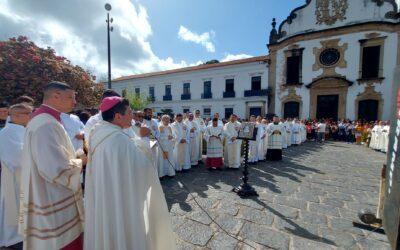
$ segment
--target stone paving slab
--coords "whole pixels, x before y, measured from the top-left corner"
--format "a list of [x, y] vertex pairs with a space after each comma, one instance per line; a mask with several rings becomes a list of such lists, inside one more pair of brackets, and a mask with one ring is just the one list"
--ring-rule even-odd
[[[176, 235], [178, 249], [322, 249], [390, 249], [386, 236], [353, 227], [351, 221], [358, 221], [358, 210], [367, 208], [375, 213], [378, 203], [380, 171], [386, 155], [361, 146], [329, 141], [321, 144], [309, 142], [297, 147], [291, 147], [284, 151], [283, 162], [261, 162], [249, 167], [249, 183], [259, 192], [259, 197], [242, 199], [230, 190], [241, 183], [242, 170], [207, 171], [201, 164], [187, 173], [179, 174], [176, 178], [163, 180], [162, 184], [172, 218], [173, 228]], [[177, 183], [184, 183], [190, 189], [191, 195]], [[198, 207], [197, 203], [203, 207], [212, 219]], [[223, 229], [219, 228], [218, 223]]]

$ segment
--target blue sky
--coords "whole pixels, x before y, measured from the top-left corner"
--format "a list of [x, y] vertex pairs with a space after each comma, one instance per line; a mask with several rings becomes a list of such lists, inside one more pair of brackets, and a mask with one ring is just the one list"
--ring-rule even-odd
[[[199, 60], [204, 61], [211, 59], [222, 59], [228, 54], [246, 54], [255, 56], [262, 55], [267, 53], [266, 45], [271, 27], [272, 18], [274, 17], [278, 20], [278, 24], [288, 16], [291, 10], [303, 4], [305, 0], [249, 0], [245, 1], [233, 0], [205, 0], [199, 1], [189, 0], [185, 1], [179, 0], [167, 0], [168, 4], [161, 5], [159, 0], [144, 0], [140, 2], [146, 7], [149, 17], [149, 21], [152, 26], [154, 35], [150, 38], [154, 53], [161, 57], [166, 57], [171, 56], [178, 61], [183, 60], [193, 63]], [[215, 53], [208, 52], [202, 47], [193, 43], [185, 42], [178, 38], [177, 33], [181, 25], [187, 28], [191, 31], [199, 34], [206, 32], [214, 31], [215, 34], [212, 40], [215, 45]]]
[[1, 25], [0, 40], [5, 40], [14, 36], [25, 35], [41, 47], [49, 46], [55, 49], [58, 55], [66, 56], [73, 63], [88, 69], [101, 79], [105, 79], [107, 72], [106, 15], [104, 4], [108, 1], [112, 6], [111, 15], [113, 19], [114, 30], [111, 35], [112, 61], [112, 77], [165, 70], [195, 65], [214, 59], [224, 61], [268, 54], [266, 44], [268, 39], [273, 16], [277, 19], [277, 27], [288, 16], [293, 9], [304, 4], [306, 0], [162, 0], [109, 0], [104, 1], [94, 0], [71, 0], [65, 1], [43, 0], [28, 1], [24, 0], [0, 0], [0, 21]]

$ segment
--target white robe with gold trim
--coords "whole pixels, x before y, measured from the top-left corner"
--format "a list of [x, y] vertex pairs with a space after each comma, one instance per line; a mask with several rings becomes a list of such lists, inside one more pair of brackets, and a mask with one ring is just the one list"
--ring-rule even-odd
[[76, 159], [74, 148], [63, 126], [51, 115], [44, 113], [36, 116], [29, 122], [26, 131], [22, 156], [22, 166], [21, 183], [20, 216], [19, 232], [24, 238], [24, 249], [59, 249], [64, 247], [80, 236], [83, 231], [83, 223], [84, 219], [82, 193], [80, 178], [82, 163], [81, 159]]
[[84, 238], [84, 248], [88, 250], [101, 249], [111, 249], [115, 250], [136, 249], [169, 250], [175, 248], [175, 239], [173, 233], [169, 214], [163, 191], [159, 182], [157, 172], [149, 161], [127, 135], [123, 133], [120, 127], [104, 121], [92, 133], [89, 143], [89, 159], [85, 187], [85, 204], [86, 218]]
[[[180, 171], [183, 169], [187, 170], [191, 168], [190, 157], [188, 141], [189, 141], [188, 135], [188, 131], [187, 127], [183, 122], [179, 123], [180, 122], [174, 122], [171, 126], [175, 139], [176, 137], [174, 149], [175, 169], [176, 171]], [[187, 140], [186, 141], [185, 143], [181, 143], [182, 138], [183, 139]]]

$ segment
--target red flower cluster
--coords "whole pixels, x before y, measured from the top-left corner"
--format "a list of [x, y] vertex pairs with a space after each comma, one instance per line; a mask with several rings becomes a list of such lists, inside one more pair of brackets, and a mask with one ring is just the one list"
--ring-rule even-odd
[[56, 55], [55, 50], [49, 47], [45, 49], [39, 47], [32, 42], [25, 36], [20, 36], [17, 38], [11, 38], [7, 41], [0, 41], [0, 56], [2, 63], [0, 63], [0, 101], [6, 100], [12, 103], [16, 98], [22, 95], [28, 95], [32, 97], [39, 103], [42, 99], [42, 95], [39, 90], [47, 83], [52, 80], [67, 82], [76, 90], [78, 103], [84, 106], [92, 107], [97, 106], [100, 100], [102, 91], [102, 86], [94, 83], [95, 78], [87, 71], [80, 67], [71, 64], [65, 57]]

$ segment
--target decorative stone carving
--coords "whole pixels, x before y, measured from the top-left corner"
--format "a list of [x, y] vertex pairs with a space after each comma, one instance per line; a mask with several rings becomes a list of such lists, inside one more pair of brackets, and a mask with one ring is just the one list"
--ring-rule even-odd
[[315, 13], [317, 21], [316, 24], [320, 25], [324, 23], [327, 25], [333, 25], [338, 20], [342, 21], [347, 18], [346, 17], [346, 12], [348, 8], [348, 4], [347, 0], [316, 0], [316, 9]]
[[359, 102], [365, 100], [376, 100], [379, 102], [378, 107], [378, 119], [381, 119], [383, 111], [383, 108], [384, 100], [382, 96], [382, 93], [375, 91], [375, 86], [374, 88], [373, 84], [368, 83], [363, 93], [360, 93], [358, 94], [354, 104], [355, 104], [355, 117], [358, 118], [358, 112]]
[[[342, 68], [346, 68], [347, 66], [347, 62], [344, 58], [345, 53], [348, 47], [348, 44], [346, 43], [339, 47], [339, 43], [340, 39], [334, 39], [332, 40], [321, 41], [321, 48], [315, 48], [314, 47], [313, 52], [315, 56], [315, 62], [313, 65], [313, 71], [316, 71], [320, 69], [323, 69], [323, 73], [318, 77], [331, 76], [338, 76], [338, 75], [335, 70], [336, 67]], [[321, 54], [329, 49], [333, 49], [339, 53], [339, 58], [332, 64], [327, 64], [321, 63]]]
[[302, 117], [302, 109], [303, 103], [302, 98], [301, 96], [296, 94], [296, 87], [294, 86], [288, 86], [288, 93], [287, 95], [282, 97], [281, 100], [281, 105], [282, 115], [281, 115], [283, 118], [285, 104], [288, 102], [298, 102], [299, 104], [299, 117]]

